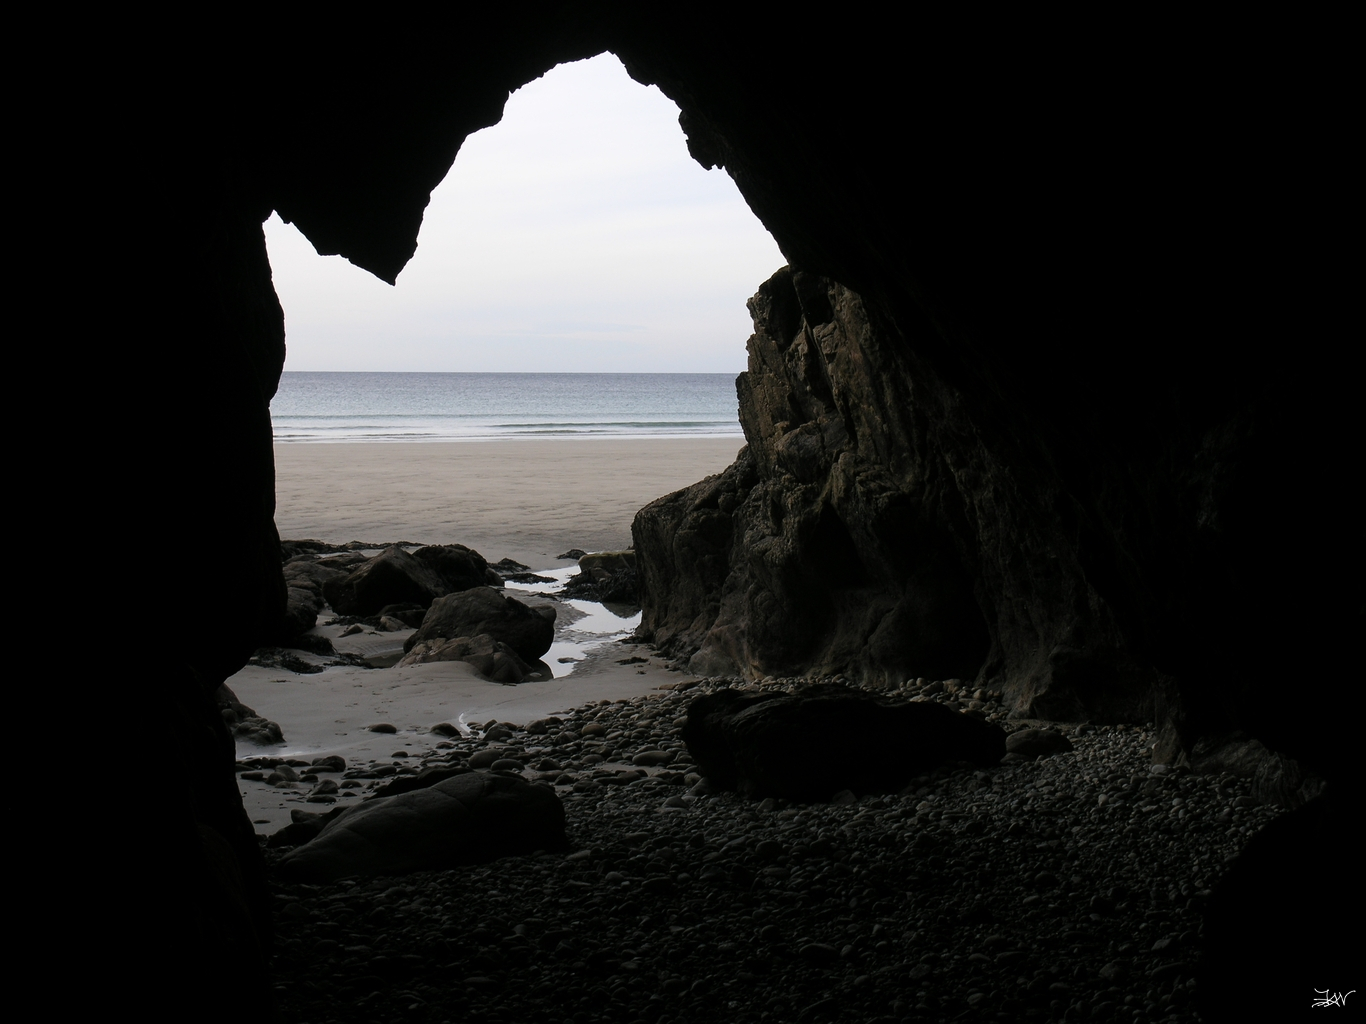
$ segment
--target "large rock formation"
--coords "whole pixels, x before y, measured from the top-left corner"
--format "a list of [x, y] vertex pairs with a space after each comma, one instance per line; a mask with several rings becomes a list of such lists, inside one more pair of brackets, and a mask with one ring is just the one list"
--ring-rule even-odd
[[976, 678], [1007, 690], [1021, 710], [1038, 717], [1142, 720], [1151, 717], [1158, 671], [1136, 655], [1112, 608], [1081, 569], [1082, 550], [1056, 481], [1027, 496], [1012, 488], [1010, 462], [975, 425], [961, 396], [923, 363], [893, 323], [871, 314], [863, 298], [833, 281], [783, 269], [750, 302], [756, 331], [749, 340], [749, 370], [736, 382], [747, 446], [730, 470], [642, 509], [633, 528], [646, 594], [642, 632], [668, 652], [690, 657], [694, 672], [751, 676], [842, 673], [884, 685], [919, 676]]

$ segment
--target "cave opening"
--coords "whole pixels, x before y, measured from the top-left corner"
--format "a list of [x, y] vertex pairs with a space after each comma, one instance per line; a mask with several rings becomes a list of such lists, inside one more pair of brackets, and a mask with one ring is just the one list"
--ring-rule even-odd
[[286, 371], [541, 372], [741, 372], [751, 326], [745, 304], [758, 285], [786, 261], [723, 169], [704, 170], [688, 152], [676, 105], [656, 88], [634, 82], [618, 58], [608, 53], [558, 66], [510, 94], [499, 122], [468, 137], [424, 211], [416, 254], [392, 286], [340, 256], [319, 257], [305, 236], [273, 213], [265, 226], [274, 282], [287, 316]]
[[[617, 56], [607, 53], [560, 65], [510, 93], [499, 122], [468, 136], [424, 211], [417, 251], [393, 285], [339, 255], [320, 255], [303, 233], [274, 213], [264, 225], [274, 286], [286, 314], [286, 358], [280, 384], [271, 405], [276, 461], [276, 521], [283, 537], [315, 537], [341, 543], [358, 538], [492, 546], [489, 561], [505, 556], [545, 569], [563, 549], [627, 547], [634, 509], [727, 465], [742, 442], [733, 380], [745, 366], [745, 340], [752, 328], [745, 301], [785, 258], [723, 169], [704, 170], [690, 155], [673, 100], [631, 79]], [[475, 459], [496, 448], [422, 449], [350, 444], [345, 475], [323, 467], [316, 442], [417, 442], [651, 438], [655, 449], [637, 484], [612, 509], [621, 529], [553, 542], [540, 538], [558, 523], [573, 534], [573, 514], [592, 520], [610, 496], [595, 492], [591, 479], [607, 472], [603, 448], [555, 457], [527, 446], [497, 448], [503, 462]], [[540, 527], [498, 531], [516, 520], [539, 521]], [[557, 486], [526, 487], [552, 474]], [[316, 494], [319, 476], [326, 478], [327, 496]]]

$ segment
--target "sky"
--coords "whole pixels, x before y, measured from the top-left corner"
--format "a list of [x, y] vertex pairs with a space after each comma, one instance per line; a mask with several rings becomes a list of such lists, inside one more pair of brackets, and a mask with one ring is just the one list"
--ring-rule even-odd
[[753, 331], [745, 302], [786, 261], [723, 169], [705, 170], [689, 157], [675, 104], [657, 90], [631, 80], [615, 55], [559, 66], [511, 95], [501, 123], [468, 137], [426, 211], [416, 254], [391, 287], [338, 256], [319, 257], [301, 233], [272, 214], [265, 227], [274, 280], [286, 317], [287, 370], [622, 372], [740, 372], [746, 364], [745, 341]]

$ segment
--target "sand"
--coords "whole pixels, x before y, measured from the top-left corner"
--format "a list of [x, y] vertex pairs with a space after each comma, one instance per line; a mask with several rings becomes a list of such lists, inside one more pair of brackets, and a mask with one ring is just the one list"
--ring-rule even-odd
[[725, 469], [744, 443], [743, 438], [687, 438], [650, 440], [517, 440], [474, 442], [335, 444], [276, 444], [276, 521], [282, 538], [378, 542], [463, 543], [494, 562], [508, 556], [539, 569], [556, 565], [555, 556], [568, 549], [613, 550], [630, 546], [630, 524], [637, 510], [653, 500]]
[[[554, 557], [569, 547], [606, 551], [630, 546], [630, 520], [649, 501], [725, 469], [743, 442], [736, 439], [672, 440], [576, 440], [390, 444], [289, 444], [276, 446], [277, 522], [282, 538], [344, 541], [465, 543], [493, 561], [507, 556], [541, 570], [570, 565]], [[483, 681], [463, 662], [371, 669], [335, 665], [313, 675], [250, 665], [226, 681], [240, 700], [282, 727], [285, 744], [266, 747], [239, 742], [237, 755], [311, 758], [338, 753], [350, 763], [391, 762], [400, 750], [418, 759], [444, 738], [429, 729], [439, 723], [504, 721], [521, 724], [592, 701], [625, 699], [687, 679], [642, 645], [612, 641], [595, 648], [564, 677], [512, 686]], [[289, 823], [291, 810], [327, 810], [325, 806], [304, 803], [307, 787], [285, 790], [243, 780], [241, 786], [248, 813], [264, 835]], [[400, 646], [407, 633], [375, 634], [337, 642], [337, 647], [371, 655], [361, 644]], [[578, 612], [565, 612], [557, 622], [557, 642]], [[390, 723], [397, 733], [374, 733], [369, 726]], [[336, 638], [342, 627], [319, 626], [317, 631]]]

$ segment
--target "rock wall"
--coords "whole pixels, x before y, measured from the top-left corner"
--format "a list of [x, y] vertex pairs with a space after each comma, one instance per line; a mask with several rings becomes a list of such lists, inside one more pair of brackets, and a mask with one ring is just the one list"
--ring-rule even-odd
[[1156, 671], [1135, 659], [1111, 608], [1089, 583], [1079, 563], [1078, 545], [1058, 507], [1058, 482], [1021, 496], [1005, 457], [977, 429], [960, 394], [928, 368], [893, 323], [871, 311], [860, 296], [833, 281], [784, 268], [749, 302], [756, 330], [749, 340], [749, 370], [736, 381], [747, 446], [730, 470], [642, 509], [633, 526], [645, 594], [642, 634], [704, 674], [838, 674], [887, 686], [915, 676], [975, 678], [1004, 688], [1031, 717], [1116, 720], [1152, 717]]

